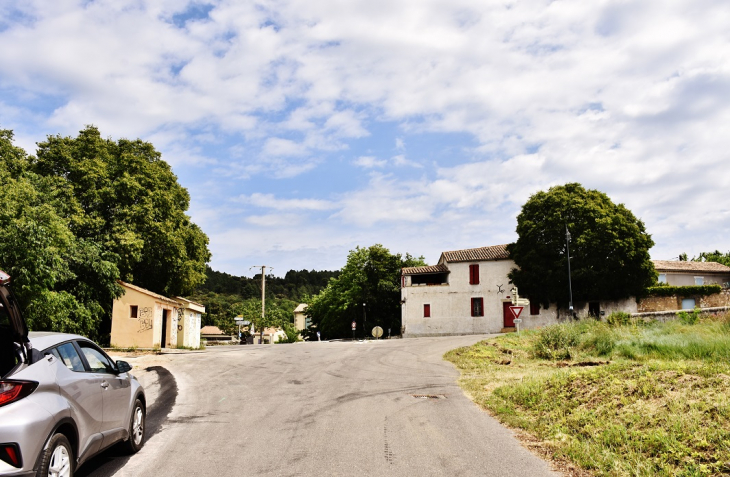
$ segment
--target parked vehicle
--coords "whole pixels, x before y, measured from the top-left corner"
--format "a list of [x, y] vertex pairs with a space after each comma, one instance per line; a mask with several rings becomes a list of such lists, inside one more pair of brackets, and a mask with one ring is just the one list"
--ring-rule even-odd
[[72, 476], [75, 470], [89, 458], [116, 443], [123, 442], [130, 453], [137, 452], [145, 443], [146, 401], [143, 386], [129, 373], [131, 366], [125, 361], [113, 361], [91, 340], [78, 335], [46, 332], [29, 332], [10, 287], [10, 277], [0, 270], [0, 476]]

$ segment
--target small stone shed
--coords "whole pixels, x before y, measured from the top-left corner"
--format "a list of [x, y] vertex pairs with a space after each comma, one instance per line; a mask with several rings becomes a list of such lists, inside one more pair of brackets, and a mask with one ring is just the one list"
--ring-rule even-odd
[[125, 293], [113, 302], [112, 316], [111, 345], [123, 348], [135, 347], [142, 348], [174, 348], [180, 346], [195, 348], [200, 347], [200, 319], [205, 310], [203, 306], [194, 302], [180, 298], [174, 299], [166, 297], [129, 283], [118, 281]]

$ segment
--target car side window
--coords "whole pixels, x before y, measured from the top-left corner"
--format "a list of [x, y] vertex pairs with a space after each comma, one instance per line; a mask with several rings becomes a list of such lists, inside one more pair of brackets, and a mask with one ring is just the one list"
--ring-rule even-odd
[[51, 353], [57, 358], [69, 369], [76, 372], [84, 372], [85, 370], [84, 366], [80, 357], [72, 343], [65, 343], [51, 350]]
[[110, 359], [102, 352], [89, 343], [79, 341], [78, 344], [92, 372], [108, 373], [112, 374], [115, 372], [115, 368]]

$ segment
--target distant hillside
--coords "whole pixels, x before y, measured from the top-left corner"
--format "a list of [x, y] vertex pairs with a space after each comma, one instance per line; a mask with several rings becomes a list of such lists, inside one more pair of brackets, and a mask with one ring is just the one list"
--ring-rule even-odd
[[[276, 298], [297, 301], [306, 296], [319, 293], [327, 284], [330, 278], [339, 276], [340, 271], [289, 270], [283, 278], [267, 275], [266, 280], [266, 298]], [[241, 276], [235, 276], [206, 267], [207, 280], [196, 289], [196, 295], [205, 294], [211, 292], [218, 294], [235, 295], [239, 296], [243, 299], [260, 298], [261, 294], [261, 274], [256, 275], [252, 278]]]

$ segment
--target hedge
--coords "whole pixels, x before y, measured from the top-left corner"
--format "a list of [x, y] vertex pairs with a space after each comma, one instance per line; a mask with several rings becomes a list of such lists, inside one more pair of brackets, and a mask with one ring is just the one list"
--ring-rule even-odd
[[711, 285], [676, 286], [657, 286], [647, 288], [645, 296], [676, 296], [680, 297], [697, 296], [706, 296], [722, 292], [722, 288], [720, 285], [715, 284]]

